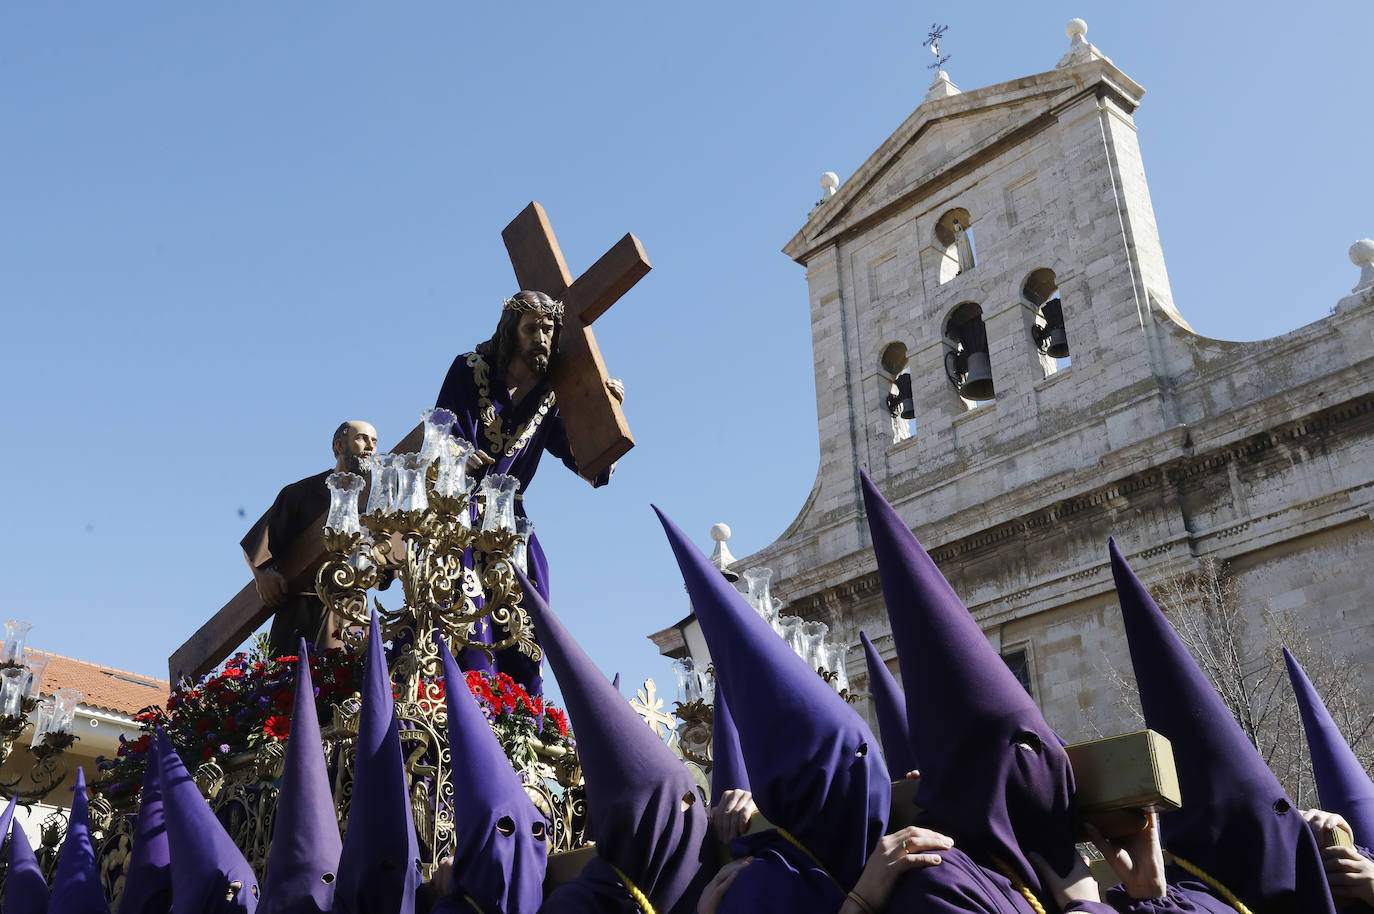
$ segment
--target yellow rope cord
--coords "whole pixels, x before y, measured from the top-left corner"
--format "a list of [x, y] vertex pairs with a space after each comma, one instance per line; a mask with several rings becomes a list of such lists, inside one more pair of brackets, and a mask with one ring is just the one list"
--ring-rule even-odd
[[1176, 865], [1200, 879], [1208, 886], [1221, 896], [1223, 900], [1242, 914], [1251, 914], [1250, 909], [1242, 903], [1238, 897], [1219, 881], [1191, 862], [1175, 854], [1169, 853], [1169, 856]]
[[1046, 910], [1033, 892], [1008, 865], [994, 856], [993, 861], [1001, 872], [1009, 879], [1013, 886], [1025, 899], [1035, 914], [1046, 914]]
[[479, 914], [485, 914], [482, 908], [469, 896], [465, 894], [463, 899]]
[[776, 830], [778, 834], [793, 846], [802, 852], [816, 867], [820, 869], [841, 892], [847, 895], [848, 891], [830, 872], [821, 861], [794, 836], [784, 828], [778, 827]]
[[607, 861], [608, 864], [618, 877], [629, 894], [644, 914], [657, 914], [648, 898], [622, 870]]

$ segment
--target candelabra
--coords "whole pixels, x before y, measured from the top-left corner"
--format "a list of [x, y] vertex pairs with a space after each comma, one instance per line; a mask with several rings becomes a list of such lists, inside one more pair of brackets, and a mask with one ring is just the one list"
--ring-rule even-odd
[[41, 680], [49, 659], [26, 655], [25, 642], [32, 625], [19, 619], [5, 622], [5, 639], [0, 648], [0, 765], [5, 765], [32, 718], [34, 726], [28, 749], [35, 761], [27, 772], [0, 778], [0, 793], [29, 802], [41, 800], [64, 780], [68, 771], [65, 752], [78, 738], [74, 732], [74, 717], [83, 693], [74, 689], [57, 689], [49, 699], [40, 699]]

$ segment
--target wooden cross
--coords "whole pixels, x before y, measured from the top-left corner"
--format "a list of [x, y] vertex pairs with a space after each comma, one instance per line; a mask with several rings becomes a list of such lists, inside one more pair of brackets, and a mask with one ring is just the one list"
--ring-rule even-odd
[[[619, 404], [606, 388], [607, 373], [589, 325], [651, 269], [638, 239], [628, 233], [577, 280], [572, 279], [542, 207], [533, 201], [502, 233], [521, 289], [542, 291], [566, 304], [556, 371], [551, 379], [580, 474], [590, 481], [635, 445]], [[169, 677], [174, 684], [181, 675], [197, 677], [211, 670], [273, 614], [260, 599], [251, 580], [203, 625], [169, 659]], [[281, 567], [291, 592], [313, 589], [316, 570], [327, 557], [319, 533], [327, 516], [323, 514], [291, 546]], [[419, 425], [391, 450], [395, 453], [418, 450], [423, 436]]]
[[541, 291], [566, 305], [557, 358], [550, 379], [580, 475], [591, 482], [635, 445], [618, 400], [607, 390], [607, 372], [590, 325], [652, 269], [640, 241], [628, 233], [578, 278], [573, 281], [543, 207], [533, 201], [501, 232], [521, 290]]

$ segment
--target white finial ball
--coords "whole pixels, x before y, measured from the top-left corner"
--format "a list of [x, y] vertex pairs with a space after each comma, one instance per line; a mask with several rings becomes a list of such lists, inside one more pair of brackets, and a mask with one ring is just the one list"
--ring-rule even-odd
[[716, 523], [711, 529], [710, 534], [712, 539], [717, 542], [725, 542], [731, 537], [732, 533], [731, 529], [726, 523]]
[[1351, 262], [1358, 266], [1374, 263], [1374, 240], [1366, 238], [1355, 242], [1349, 249], [1349, 255]]
[[1066, 24], [1066, 34], [1071, 40], [1086, 36], [1088, 28], [1086, 21], [1080, 18], [1073, 18]]
[[839, 177], [834, 171], [826, 171], [820, 177], [820, 185], [822, 189], [828, 192], [833, 192], [839, 185]]

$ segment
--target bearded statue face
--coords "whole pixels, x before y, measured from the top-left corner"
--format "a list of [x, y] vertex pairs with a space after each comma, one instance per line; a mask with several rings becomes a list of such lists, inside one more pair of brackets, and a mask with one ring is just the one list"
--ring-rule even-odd
[[522, 313], [516, 328], [516, 350], [514, 357], [520, 359], [534, 374], [542, 376], [548, 371], [552, 356], [556, 328], [553, 316], [540, 311], [527, 311]]

